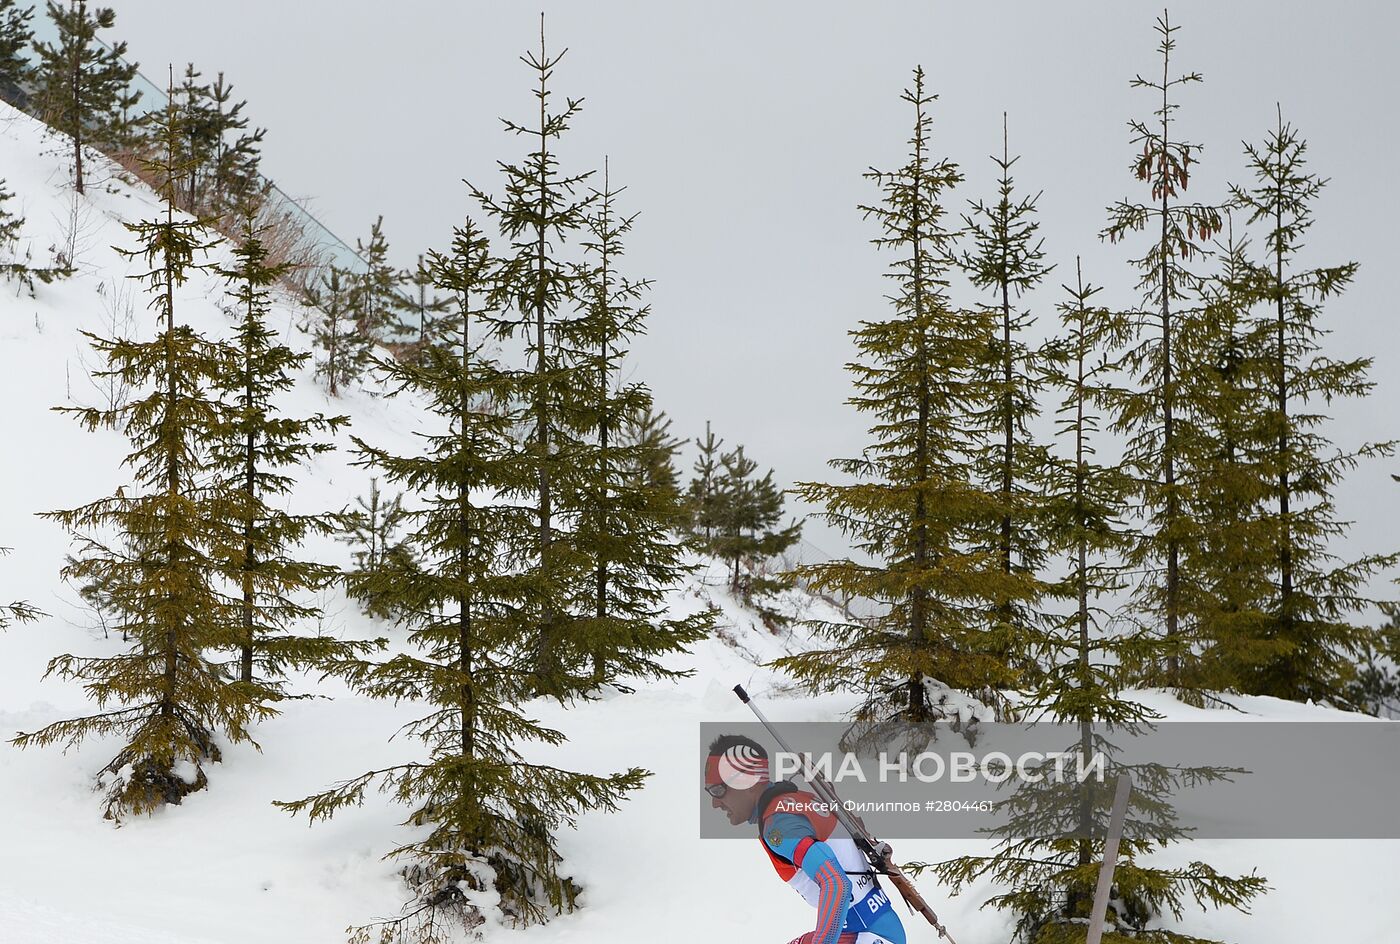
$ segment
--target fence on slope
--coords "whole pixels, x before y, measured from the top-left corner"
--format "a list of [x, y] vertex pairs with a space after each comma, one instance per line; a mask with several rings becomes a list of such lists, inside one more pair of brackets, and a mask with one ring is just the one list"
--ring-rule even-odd
[[[296, 264], [305, 273], [303, 280], [307, 285], [314, 281], [314, 274], [332, 266], [357, 274], [365, 273], [367, 264], [361, 255], [313, 214], [306, 206], [304, 200], [292, 197], [273, 180], [260, 173], [259, 177], [264, 186], [264, 204], [260, 210], [261, 221], [276, 231], [290, 231], [300, 235]], [[136, 117], [163, 110], [169, 101], [166, 88], [150, 79], [138, 70], [132, 84], [133, 90], [139, 92]], [[34, 32], [34, 41], [53, 43], [58, 39], [55, 24], [46, 16], [36, 16], [31, 22]], [[23, 51], [33, 62], [37, 56], [32, 43]], [[25, 110], [25, 97], [21, 92], [12, 103]], [[110, 49], [99, 37], [96, 42]]]

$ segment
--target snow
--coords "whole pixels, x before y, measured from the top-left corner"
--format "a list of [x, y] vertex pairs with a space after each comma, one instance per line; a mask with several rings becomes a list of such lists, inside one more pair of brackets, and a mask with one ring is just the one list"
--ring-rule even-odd
[[[223, 746], [224, 762], [209, 766], [210, 786], [179, 805], [117, 827], [103, 820], [93, 776], [111, 757], [115, 744], [95, 739], [74, 750], [19, 750], [0, 740], [0, 942], [69, 944], [336, 944], [347, 926], [394, 914], [405, 895], [395, 864], [380, 857], [406, 836], [402, 810], [380, 794], [314, 827], [271, 806], [273, 799], [295, 799], [368, 769], [414, 757], [417, 743], [392, 737], [417, 709], [354, 697], [336, 683], [306, 678], [296, 688], [319, 697], [284, 702], [282, 715], [256, 729], [258, 745]], [[545, 701], [528, 706], [538, 719], [569, 734], [567, 745], [531, 751], [531, 758], [599, 773], [641, 764], [654, 775], [615, 815], [589, 815], [559, 838], [566, 869], [584, 887], [581, 910], [542, 926], [516, 931], [487, 925], [488, 940], [559, 944], [588, 941], [634, 942], [787, 941], [812, 925], [809, 909], [775, 880], [765, 859], [748, 843], [699, 840], [693, 762], [700, 722], [752, 719], [729, 691], [741, 682], [775, 720], [831, 720], [851, 705], [845, 697], [794, 698], [792, 684], [757, 664], [806, 645], [802, 630], [766, 628], [759, 616], [726, 593], [724, 565], [702, 560], [696, 573], [672, 591], [668, 605], [678, 614], [716, 607], [717, 631], [682, 662], [694, 676], [565, 710]], [[0, 543], [15, 550], [0, 561], [0, 599], [24, 598], [51, 615], [0, 634], [0, 733], [8, 735], [82, 712], [87, 705], [77, 685], [42, 677], [47, 659], [64, 650], [91, 655], [118, 648], [57, 574], [69, 545], [65, 533], [35, 512], [72, 506], [108, 493], [123, 480], [124, 440], [115, 432], [86, 433], [52, 406], [98, 402], [85, 366], [96, 362], [79, 330], [102, 331], [132, 265], [111, 247], [132, 245], [122, 223], [154, 212], [154, 195], [121, 182], [98, 154], [89, 194], [73, 200], [64, 152], [39, 124], [0, 104], [0, 167], [27, 221], [23, 248], [42, 266], [76, 221], [78, 275], [27, 294], [0, 286], [0, 444]], [[1196, 932], [1240, 942], [1394, 941], [1400, 905], [1392, 890], [1400, 842], [1200, 841], [1162, 854], [1164, 863], [1202, 858], [1229, 872], [1261, 871], [1274, 888], [1249, 915], [1219, 911], [1186, 917]], [[333, 402], [307, 373], [288, 399], [288, 413], [347, 413], [354, 422], [338, 439], [345, 448], [351, 433], [383, 446], [408, 449], [425, 419], [412, 401], [353, 390]], [[309, 511], [343, 507], [366, 490], [369, 476], [344, 448], [318, 458], [302, 475], [295, 506]], [[1171, 719], [1343, 720], [1339, 711], [1263, 698], [1234, 699], [1239, 711], [1185, 707], [1162, 692], [1142, 692], [1140, 698]], [[987, 886], [951, 899], [926, 880], [922, 890], [961, 944], [1005, 942], [1009, 917], [980, 907]], [[180, 316], [206, 332], [226, 330], [218, 278], [195, 277], [179, 293]], [[327, 592], [323, 628], [350, 636], [403, 636], [362, 616], [339, 592]], [[901, 859], [933, 861], [986, 848], [980, 841], [896, 841]], [[812, 615], [828, 605], [794, 590], [766, 602], [785, 616]], [[282, 303], [273, 321], [304, 348], [295, 305]], [[139, 330], [152, 330], [143, 294], [129, 289]], [[343, 560], [346, 548], [325, 540], [311, 551]], [[913, 940], [933, 940], [932, 932], [907, 922]], [[979, 705], [957, 704], [969, 718]]]

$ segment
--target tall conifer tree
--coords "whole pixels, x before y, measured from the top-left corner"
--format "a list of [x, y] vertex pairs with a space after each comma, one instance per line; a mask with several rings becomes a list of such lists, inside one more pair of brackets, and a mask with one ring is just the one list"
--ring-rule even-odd
[[1203, 79], [1199, 73], [1171, 74], [1176, 31], [1165, 12], [1156, 21], [1162, 68], [1160, 79], [1135, 76], [1130, 85], [1151, 91], [1161, 98], [1151, 121], [1130, 120], [1131, 143], [1142, 148], [1130, 168], [1150, 189], [1150, 202], [1120, 201], [1108, 208], [1109, 222], [1101, 237], [1116, 242], [1138, 232], [1152, 237], [1145, 254], [1134, 261], [1145, 306], [1141, 342], [1130, 351], [1128, 366], [1138, 373], [1143, 389], [1123, 396], [1114, 425], [1129, 436], [1125, 459], [1142, 481], [1139, 499], [1145, 520], [1141, 541], [1129, 557], [1143, 576], [1135, 595], [1144, 619], [1157, 625], [1175, 645], [1159, 666], [1145, 667], [1150, 682], [1184, 685], [1183, 663], [1190, 663], [1192, 620], [1182, 601], [1181, 544], [1190, 527], [1178, 474], [1184, 457], [1177, 430], [1181, 377], [1192, 368], [1181, 363], [1176, 340], [1201, 281], [1187, 264], [1206, 253], [1206, 241], [1222, 227], [1218, 207], [1183, 199], [1201, 147], [1176, 138], [1174, 91]]
[[[402, 915], [378, 926], [381, 941], [445, 942], [483, 922], [479, 902], [495, 898], [505, 919], [521, 923], [539, 921], [576, 904], [577, 886], [560, 872], [554, 832], [588, 810], [610, 810], [647, 775], [638, 768], [611, 775], [580, 774], [523, 760], [518, 746], [528, 741], [560, 743], [564, 735], [529, 718], [517, 705], [535, 686], [533, 652], [535, 597], [557, 593], [531, 564], [536, 523], [534, 510], [510, 497], [533, 486], [535, 465], [517, 446], [512, 433], [523, 405], [514, 395], [514, 379], [481, 353], [493, 268], [486, 241], [470, 221], [457, 230], [451, 253], [431, 256], [436, 283], [458, 298], [456, 334], [424, 350], [421, 362], [380, 362], [398, 391], [420, 396], [443, 423], [442, 431], [425, 437], [423, 455], [398, 455], [356, 440], [364, 459], [417, 497], [412, 539], [422, 558], [412, 574], [368, 574], [366, 591], [391, 598], [415, 648], [381, 663], [353, 659], [340, 665], [355, 688], [376, 697], [417, 699], [431, 710], [407, 729], [428, 744], [428, 759], [371, 771], [316, 796], [279, 805], [320, 819], [358, 802], [376, 781], [413, 808], [406, 823], [419, 829], [389, 855], [408, 861], [403, 874], [415, 893]], [[368, 940], [371, 928], [362, 928], [356, 939]]]
[[331, 515], [292, 515], [282, 505], [295, 483], [289, 472], [334, 447], [314, 437], [334, 431], [349, 421], [344, 416], [294, 418], [281, 415], [275, 400], [295, 383], [291, 373], [312, 356], [295, 352], [282, 343], [266, 323], [270, 307], [270, 291], [289, 267], [269, 264], [267, 247], [249, 214], [234, 252], [235, 266], [220, 271], [228, 283], [237, 329], [217, 383], [228, 408], [210, 436], [211, 470], [230, 495], [233, 513], [232, 525], [240, 539], [226, 549], [226, 575], [237, 587], [240, 634], [237, 676], [244, 685], [258, 685], [258, 696], [274, 700], [282, 694], [281, 681], [287, 667], [306, 667], [346, 653], [353, 646], [330, 637], [297, 635], [295, 625], [320, 615], [318, 609], [298, 598], [329, 583], [337, 574], [332, 566], [295, 559], [296, 548], [308, 534], [332, 529]]
[[1376, 573], [1395, 564], [1400, 555], [1368, 555], [1350, 562], [1338, 559], [1331, 547], [1348, 529], [1335, 511], [1334, 491], [1343, 476], [1365, 458], [1393, 454], [1395, 443], [1364, 443], [1349, 450], [1336, 450], [1321, 428], [1328, 418], [1318, 412], [1319, 402], [1367, 395], [1374, 385], [1368, 377], [1372, 357], [1337, 360], [1320, 352], [1327, 330], [1322, 323], [1322, 307], [1350, 286], [1359, 266], [1354, 262], [1309, 268], [1301, 265], [1298, 256], [1313, 220], [1313, 205], [1327, 181], [1306, 169], [1306, 141], [1282, 119], [1280, 109], [1276, 126], [1260, 145], [1244, 145], [1253, 182], [1232, 188], [1233, 204], [1248, 213], [1248, 222], [1264, 227], [1263, 258], [1251, 266], [1260, 313], [1260, 330], [1267, 332], [1267, 384], [1270, 395], [1266, 407], [1269, 522], [1275, 559], [1264, 639], [1274, 651], [1247, 684], [1251, 692], [1298, 700], [1311, 699], [1347, 705], [1346, 690], [1367, 629], [1355, 623], [1355, 614], [1368, 603], [1365, 584]]
[[581, 414], [595, 437], [591, 448], [580, 450], [579, 472], [569, 504], [578, 509], [574, 523], [573, 548], [593, 565], [575, 608], [585, 616], [572, 628], [569, 641], [591, 665], [593, 683], [625, 687], [628, 681], [689, 675], [663, 666], [661, 657], [682, 651], [704, 635], [710, 619], [703, 613], [677, 619], [666, 616], [663, 595], [683, 574], [682, 549], [669, 533], [678, 516], [677, 493], [636, 474], [651, 458], [644, 443], [623, 438], [628, 426], [651, 411], [651, 394], [643, 385], [621, 381], [621, 367], [633, 338], [642, 331], [650, 309], [641, 301], [651, 282], [629, 279], [620, 273], [626, 242], [636, 216], [619, 215], [615, 205], [621, 189], [612, 189], [605, 160], [602, 190], [597, 190], [582, 243], [587, 257], [578, 280], [585, 305], [567, 355], [590, 386], [578, 392]]
[[567, 641], [578, 612], [570, 609], [574, 589], [593, 566], [573, 549], [568, 494], [577, 487], [568, 480], [577, 467], [588, 424], [577, 395], [591, 388], [597, 379], [570, 359], [581, 297], [580, 270], [559, 253], [585, 235], [587, 216], [596, 196], [579, 192], [593, 172], [572, 174], [561, 170], [557, 147], [583, 103], [566, 97], [562, 109], [551, 111], [550, 79], [567, 51], [551, 56], [546, 50], [542, 16], [539, 50], [520, 57], [535, 75], [538, 115], [527, 124], [504, 120], [506, 129], [531, 141], [533, 148], [520, 163], [501, 163], [505, 193], [498, 199], [473, 186], [473, 194], [510, 244], [499, 278], [501, 295], [512, 307], [496, 316], [493, 333], [501, 339], [522, 338], [528, 367], [516, 375], [518, 396], [530, 406], [522, 424], [536, 476], [531, 496], [537, 515], [535, 565], [543, 583], [556, 591], [540, 598], [535, 637], [539, 692], [561, 697], [591, 684], [591, 673], [581, 676], [568, 664]]
[[160, 330], [152, 341], [88, 337], [109, 362], [106, 371], [144, 393], [109, 409], [65, 407], [86, 428], [121, 427], [132, 444], [126, 461], [135, 481], [113, 495], [73, 509], [44, 514], [79, 535], [81, 552], [63, 568], [64, 577], [101, 586], [129, 648], [118, 655], [91, 658], [64, 653], [49, 662], [48, 673], [81, 681], [98, 706], [98, 713], [53, 723], [15, 738], [17, 746], [77, 743], [89, 737], [116, 734], [124, 742], [100, 773], [106, 780], [106, 814], [146, 813], [208, 785], [204, 765], [219, 759], [218, 734], [233, 742], [250, 740], [250, 725], [273, 711], [224, 675], [209, 653], [235, 644], [233, 607], [219, 586], [223, 567], [218, 554], [238, 537], [227, 524], [236, 514], [226, 491], [210, 484], [205, 439], [222, 419], [222, 405], [211, 394], [227, 352], [178, 321], [174, 291], [204, 265], [196, 259], [210, 247], [200, 220], [176, 217], [175, 200], [186, 169], [180, 162], [182, 128], [174, 101], [162, 113], [159, 156], [149, 163], [166, 208], [162, 217], [127, 225], [141, 246], [123, 254], [142, 260]]
[[1051, 589], [1054, 598], [1072, 602], [1072, 607], [1051, 629], [1042, 646], [1053, 668], [1040, 682], [1037, 697], [1054, 715], [1078, 722], [1122, 723], [1143, 720], [1144, 715], [1116, 697], [1118, 692], [1132, 683], [1128, 666], [1151, 661], [1165, 644], [1160, 635], [1147, 630], [1118, 636], [1106, 622], [1108, 601], [1128, 580], [1122, 560], [1133, 544], [1131, 530], [1122, 519], [1135, 485], [1130, 471], [1097, 460], [1105, 413], [1114, 408], [1123, 392], [1124, 351], [1133, 336], [1132, 315], [1103, 307], [1095, 300], [1101, 289], [1085, 281], [1077, 258], [1075, 284], [1061, 286], [1069, 297], [1058, 306], [1062, 326], [1046, 361], [1045, 384], [1061, 396], [1056, 411], [1057, 433], [1073, 457], [1049, 454], [1045, 480], [1046, 552], [1068, 558], [1068, 574]]
[[851, 368], [857, 393], [850, 404], [873, 417], [872, 440], [859, 458], [831, 460], [831, 465], [854, 481], [847, 484], [800, 482], [794, 491], [804, 500], [825, 507], [825, 518], [846, 533], [873, 564], [839, 560], [797, 568], [814, 592], [873, 599], [886, 605], [885, 613], [869, 620], [817, 623], [813, 629], [829, 645], [777, 661], [814, 689], [850, 688], [865, 694], [857, 716], [921, 721], [939, 717], [937, 686], [968, 690], [997, 701], [996, 690], [1015, 680], [1000, 653], [1006, 639], [987, 625], [986, 613], [999, 602], [1022, 603], [1021, 581], [1002, 574], [992, 553], [967, 549], [968, 532], [993, 515], [995, 499], [976, 486], [966, 451], [975, 438], [965, 409], [986, 395], [976, 372], [992, 328], [982, 312], [956, 310], [947, 293], [948, 274], [956, 263], [955, 233], [945, 222], [948, 191], [963, 179], [955, 163], [931, 156], [929, 105], [937, 98], [924, 92], [924, 72], [919, 67], [903, 97], [915, 114], [908, 162], [895, 171], [868, 173], [884, 196], [880, 204], [862, 208], [881, 228], [873, 244], [898, 254], [887, 275], [894, 285], [889, 318], [862, 322], [852, 333], [861, 354]]
[[[1109, 598], [1125, 584], [1121, 557], [1132, 545], [1130, 530], [1119, 517], [1135, 485], [1129, 473], [1094, 459], [1103, 412], [1118, 402], [1121, 351], [1131, 337], [1131, 318], [1093, 303], [1098, 290], [1077, 274], [1075, 286], [1064, 286], [1070, 298], [1060, 306], [1064, 328], [1048, 353], [1046, 381], [1061, 394], [1056, 426], [1073, 456], [1051, 458], [1047, 472], [1043, 527], [1047, 553], [1068, 559], [1068, 575], [1050, 590], [1070, 606], [1041, 633], [1036, 647], [1048, 666], [1029, 691], [1025, 707], [1030, 719], [1065, 723], [1078, 736], [1061, 750], [1084, 757], [1106, 756], [1106, 780], [1129, 770], [1136, 785], [1115, 871], [1103, 941], [1109, 944], [1209, 944], [1196, 935], [1154, 927], [1166, 913], [1179, 917], [1186, 902], [1243, 909], [1266, 888], [1259, 876], [1226, 877], [1199, 860], [1179, 869], [1154, 866], [1147, 860], [1155, 849], [1186, 837], [1171, 811], [1169, 797], [1188, 777], [1157, 765], [1119, 765], [1112, 731], [1138, 732], [1159, 715], [1124, 695], [1132, 680], [1132, 666], [1157, 659], [1168, 642], [1152, 628], [1137, 627], [1118, 634], [1103, 620]], [[1093, 779], [1058, 778], [1042, 768], [1040, 781], [1022, 780], [1002, 806], [1005, 822], [994, 830], [997, 849], [991, 855], [963, 856], [932, 867], [956, 891], [989, 877], [999, 889], [985, 904], [1015, 913], [1015, 938], [1028, 944], [1077, 944], [1084, 941], [1100, 867], [1101, 838], [1107, 829], [1113, 795]], [[1222, 773], [1207, 768], [1189, 772], [1200, 779], [1218, 779]]]
[[[1040, 593], [1038, 578], [1046, 559], [1036, 517], [1036, 471], [1043, 467], [1044, 450], [1032, 441], [1027, 425], [1036, 417], [1042, 358], [1022, 338], [1031, 318], [1014, 304], [1048, 274], [1035, 210], [1038, 196], [1017, 197], [1011, 170], [1019, 157], [1010, 157], [1005, 113], [1001, 156], [991, 158], [999, 171], [997, 198], [993, 204], [977, 200], [964, 220], [974, 248], [962, 256], [963, 265], [975, 286], [991, 293], [994, 301], [984, 306], [995, 320], [995, 334], [989, 339], [985, 361], [980, 365], [986, 394], [984, 402], [973, 406], [975, 434], [985, 440], [974, 453], [973, 466], [983, 487], [996, 495], [997, 504], [985, 535], [974, 537], [974, 546], [995, 550], [1002, 573], [1008, 581], [1020, 580], [1025, 599], [1031, 603]], [[1003, 657], [1021, 667], [1031, 666], [1026, 637], [1035, 614], [1019, 611], [1009, 596], [997, 602], [990, 616], [1006, 636]]]
[[1242, 240], [1235, 239], [1232, 226], [1218, 250], [1220, 269], [1201, 283], [1201, 316], [1184, 319], [1178, 336], [1182, 362], [1192, 365], [1179, 384], [1181, 467], [1184, 518], [1192, 524], [1181, 543], [1183, 571], [1191, 576], [1181, 587], [1183, 610], [1193, 615], [1198, 646], [1189, 675], [1199, 688], [1189, 700], [1204, 702], [1217, 698], [1212, 691], [1246, 691], [1248, 676], [1271, 655], [1272, 644], [1264, 639], [1273, 534], [1265, 509], [1270, 485], [1265, 457], [1268, 424], [1266, 338], [1250, 314], [1255, 301]]

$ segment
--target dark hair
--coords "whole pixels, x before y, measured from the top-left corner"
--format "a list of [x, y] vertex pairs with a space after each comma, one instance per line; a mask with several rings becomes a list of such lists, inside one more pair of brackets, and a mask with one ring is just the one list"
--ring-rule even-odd
[[760, 744], [754, 740], [744, 735], [726, 734], [714, 739], [709, 746], [707, 755], [714, 756], [719, 755], [736, 746], [748, 746], [767, 761], [769, 756], [767, 750]]

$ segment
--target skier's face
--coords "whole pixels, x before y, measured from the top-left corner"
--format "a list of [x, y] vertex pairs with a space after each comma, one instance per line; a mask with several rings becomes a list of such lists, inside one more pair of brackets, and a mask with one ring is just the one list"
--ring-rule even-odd
[[749, 819], [757, 798], [756, 788], [740, 789], [728, 788], [718, 797], [711, 795], [711, 802], [712, 808], [720, 809], [725, 812], [731, 825], [739, 825], [744, 823]]

